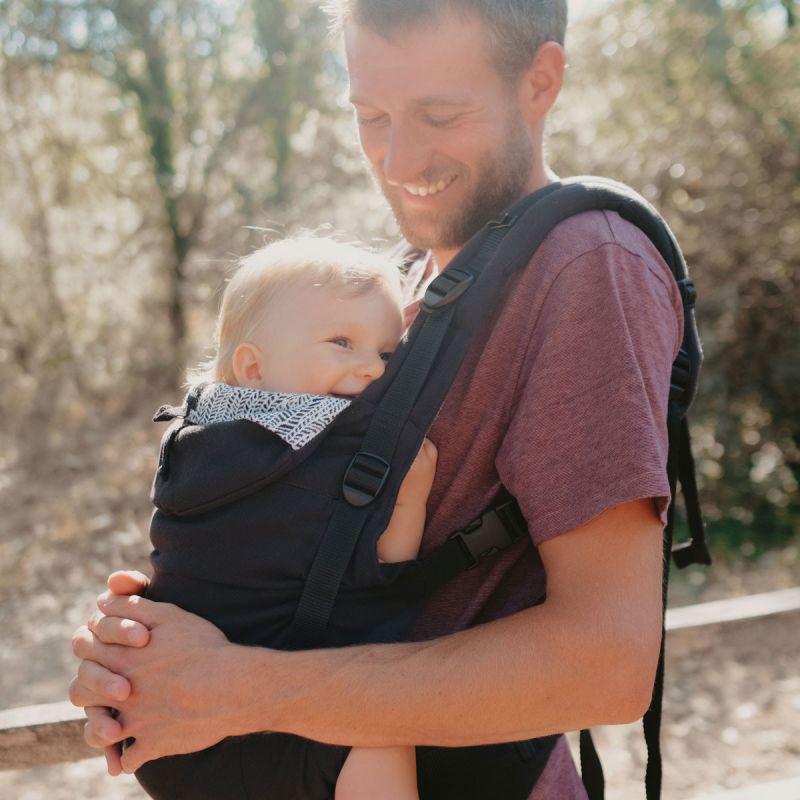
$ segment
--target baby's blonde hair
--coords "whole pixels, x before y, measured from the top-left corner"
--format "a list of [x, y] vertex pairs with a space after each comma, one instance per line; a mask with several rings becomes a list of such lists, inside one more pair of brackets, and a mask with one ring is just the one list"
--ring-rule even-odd
[[271, 243], [240, 259], [237, 270], [228, 282], [223, 294], [214, 337], [215, 352], [211, 359], [188, 373], [188, 384], [209, 380], [221, 383], [236, 384], [233, 369], [233, 357], [237, 347], [251, 338], [268, 315], [270, 306], [286, 289], [296, 287], [322, 287], [339, 291], [348, 296], [360, 296], [377, 289], [385, 291], [402, 307], [401, 273], [397, 264], [361, 245], [342, 242], [327, 236], [306, 234]]

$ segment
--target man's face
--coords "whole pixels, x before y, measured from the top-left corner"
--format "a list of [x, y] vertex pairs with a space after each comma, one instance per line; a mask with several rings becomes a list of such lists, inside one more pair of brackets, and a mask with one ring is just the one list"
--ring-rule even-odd
[[351, 21], [344, 30], [353, 104], [355, 108], [362, 147], [377, 180], [393, 210], [404, 236], [417, 247], [443, 251], [458, 249], [487, 222], [529, 190], [534, 160], [532, 136], [519, 110], [516, 90], [508, 86], [490, 63], [488, 45], [480, 20], [472, 15], [460, 16], [446, 10], [435, 24], [410, 28], [389, 40]]

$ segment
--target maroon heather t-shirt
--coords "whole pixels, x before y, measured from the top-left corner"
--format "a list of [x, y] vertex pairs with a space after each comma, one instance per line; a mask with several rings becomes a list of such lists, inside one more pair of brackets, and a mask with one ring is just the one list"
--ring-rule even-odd
[[[613, 213], [596, 211], [579, 215], [560, 224], [540, 247], [526, 270], [512, 278], [502, 307], [495, 313], [489, 330], [475, 342], [429, 434], [439, 451], [436, 477], [428, 505], [429, 515], [422, 546], [423, 554], [478, 516], [492, 502], [502, 483], [517, 498], [528, 521], [531, 538], [454, 579], [435, 594], [418, 623], [415, 638], [428, 638], [453, 632], [527, 608], [545, 592], [545, 572], [534, 546], [583, 524], [614, 505], [651, 496], [665, 523], [668, 500], [666, 411], [671, 367], [682, 337], [682, 307], [673, 277], [651, 243], [639, 230]], [[575, 800], [586, 796], [564, 739], [560, 740], [530, 800]]]

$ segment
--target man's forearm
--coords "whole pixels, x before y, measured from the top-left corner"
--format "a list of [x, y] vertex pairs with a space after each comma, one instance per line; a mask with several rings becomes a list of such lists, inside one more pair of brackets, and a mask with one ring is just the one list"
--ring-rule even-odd
[[232, 704], [242, 710], [240, 733], [267, 729], [288, 732], [325, 742], [365, 746], [428, 744], [455, 746], [520, 739], [584, 727], [591, 724], [629, 721], [642, 713], [636, 687], [650, 678], [636, 674], [640, 661], [608, 642], [600, 644], [586, 630], [579, 631], [580, 641], [566, 634], [565, 623], [544, 605], [468, 631], [421, 644], [362, 646], [336, 650], [278, 653], [241, 648], [237, 680], [232, 683]]
[[367, 746], [422, 744], [460, 746], [532, 737], [604, 723], [628, 722], [640, 716], [649, 704], [659, 647], [661, 604], [661, 527], [648, 500], [616, 506], [585, 525], [544, 544], [540, 550], [548, 575], [548, 598], [544, 604], [469, 630], [425, 643], [364, 646], [334, 650], [282, 653], [240, 648], [231, 700], [241, 733], [267, 729], [289, 732], [326, 742]]

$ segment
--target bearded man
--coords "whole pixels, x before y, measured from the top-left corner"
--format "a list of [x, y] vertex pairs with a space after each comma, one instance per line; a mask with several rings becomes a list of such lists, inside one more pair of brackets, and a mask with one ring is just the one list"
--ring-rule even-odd
[[[681, 302], [670, 272], [644, 234], [613, 213], [596, 211], [575, 216], [555, 228], [523, 272], [511, 278], [505, 300], [482, 339], [474, 344], [428, 436], [440, 451], [422, 550], [427, 552], [482, 513], [503, 485], [516, 497], [528, 522], [530, 538], [454, 579], [435, 594], [416, 625], [415, 642], [293, 652], [234, 646], [211, 624], [175, 608], [134, 596], [145, 586], [142, 576], [124, 572], [112, 576], [97, 615], [74, 636], [74, 652], [82, 660], [70, 699], [87, 710], [86, 741], [106, 750], [110, 773], [131, 772], [150, 759], [205, 748], [227, 736], [270, 730], [351, 746], [439, 745], [454, 748], [537, 737], [601, 724], [626, 723], [641, 716], [649, 704], [659, 649], [661, 617], [662, 532], [668, 503], [666, 414], [670, 369], [682, 336]], [[448, 264], [468, 238], [519, 198], [556, 180], [544, 161], [545, 118], [560, 92], [564, 70], [566, 0], [351, 0], [339, 3], [335, 12], [344, 37], [352, 98], [363, 152], [408, 241], [428, 254], [409, 271], [412, 293]], [[586, 796], [562, 736], [530, 797], [569, 800]], [[128, 736], [136, 741], [123, 752], [115, 745]]]

